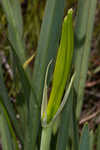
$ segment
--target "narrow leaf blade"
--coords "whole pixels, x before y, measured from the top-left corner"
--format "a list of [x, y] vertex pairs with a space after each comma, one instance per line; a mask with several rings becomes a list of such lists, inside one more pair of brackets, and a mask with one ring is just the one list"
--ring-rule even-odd
[[89, 150], [89, 139], [90, 141], [89, 137], [89, 133], [88, 124], [86, 123], [83, 128], [81, 137], [80, 141], [79, 150]]

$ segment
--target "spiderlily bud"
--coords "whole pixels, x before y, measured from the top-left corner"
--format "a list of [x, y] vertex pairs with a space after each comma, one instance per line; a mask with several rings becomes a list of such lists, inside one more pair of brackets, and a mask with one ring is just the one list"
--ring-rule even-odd
[[49, 124], [50, 122], [56, 114], [58, 110], [61, 103], [62, 97], [64, 93], [64, 91], [66, 84], [67, 81], [70, 73], [71, 65], [73, 53], [73, 30], [72, 15], [73, 11], [71, 8], [68, 12], [67, 16], [64, 19], [64, 21], [62, 27], [62, 32], [60, 45], [59, 47], [57, 56], [56, 61], [54, 72], [53, 76], [52, 87], [49, 100], [47, 106], [45, 110], [45, 114], [42, 116], [42, 120], [44, 120]]

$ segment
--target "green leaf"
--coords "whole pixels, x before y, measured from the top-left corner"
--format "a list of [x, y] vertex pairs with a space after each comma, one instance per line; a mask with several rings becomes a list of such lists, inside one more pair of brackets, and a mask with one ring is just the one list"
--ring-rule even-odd
[[72, 88], [67, 102], [68, 103], [66, 103], [61, 115], [60, 127], [59, 130], [58, 134], [57, 143], [56, 150], [66, 150], [66, 147], [68, 147], [69, 141], [69, 134], [71, 122], [72, 109], [73, 103], [73, 93]]
[[23, 24], [21, 12], [21, 9], [19, 0], [18, 1], [14, 0], [4, 0], [2, 1], [1, 1], [4, 11], [7, 17], [8, 23], [15, 27], [16, 27], [17, 33], [18, 31], [21, 36], [22, 38], [23, 30]]
[[2, 114], [0, 114], [0, 130], [1, 138], [2, 146], [3, 150], [13, 150], [13, 146], [10, 132], [9, 131], [9, 127], [8, 129], [7, 123], [4, 118]]
[[[3, 104], [2, 105], [2, 101], [0, 97], [0, 116], [1, 118], [0, 119], [2, 119], [1, 128], [2, 135], [3, 137], [2, 141], [3, 143], [2, 142], [3, 146], [3, 147], [7, 148], [10, 147], [8, 148], [11, 148], [13, 150], [13, 149], [18, 150], [19, 149], [18, 146], [17, 139], [14, 131], [11, 124], [8, 114]], [[8, 146], [8, 147], [6, 147], [5, 143], [3, 142], [9, 142], [7, 146]], [[12, 145], [13, 143], [15, 148], [12, 147]], [[6, 141], [3, 141], [4, 139]], [[8, 136], [8, 140], [7, 138]], [[7, 149], [9, 150], [11, 149]]]
[[1, 2], [1, 3], [3, 7], [3, 9], [6, 15], [8, 23], [8, 27], [9, 39], [14, 49], [19, 57], [21, 62], [24, 63], [25, 61], [25, 55], [24, 48], [25, 50], [23, 39], [22, 41], [23, 27], [22, 18], [21, 14], [21, 10], [19, 1], [13, 0], [4, 0], [2, 1]]
[[97, 145], [96, 150], [100, 150], [100, 126], [99, 124], [97, 131], [98, 131], [97, 136]]
[[17, 107], [21, 117], [22, 117], [21, 120], [22, 118], [21, 123], [22, 121], [21, 126], [23, 129], [21, 130], [25, 132], [23, 132], [25, 137], [26, 132], [29, 132], [27, 131], [26, 131], [29, 121], [29, 110], [30, 112], [29, 107], [29, 101], [30, 103], [29, 99], [30, 95], [30, 91], [32, 90], [32, 95], [36, 100], [36, 96], [34, 92], [33, 86], [26, 71], [24, 70], [23, 65], [22, 66], [18, 57], [15, 52], [16, 51], [12, 51], [14, 52], [15, 60], [15, 62], [17, 66], [20, 80], [21, 85], [21, 89], [20, 90], [22, 91], [20, 91], [23, 96], [18, 99], [18, 96], [17, 99], [17, 104], [19, 104], [19, 106]]
[[89, 141], [90, 141], [89, 137], [89, 133], [88, 124], [86, 123], [83, 128], [82, 130], [82, 134], [80, 140], [79, 150], [89, 150]]
[[72, 116], [72, 120], [70, 130], [71, 130], [70, 133], [71, 131], [70, 135], [72, 140], [72, 149], [74, 150], [78, 150], [79, 144], [79, 133], [78, 120], [76, 118], [76, 112], [75, 114], [76, 110], [76, 105], [77, 103], [76, 98], [77, 98], [74, 87], [73, 88], [73, 103]]
[[89, 150], [93, 150], [94, 148], [94, 135], [92, 130], [90, 133], [90, 143]]
[[92, 72], [95, 74], [99, 72], [100, 72], [100, 66], [97, 66], [95, 70]]
[[97, 0], [86, 0], [84, 3], [84, 0], [79, 0], [78, 2], [78, 6], [76, 22], [75, 29], [75, 58], [74, 56], [75, 62], [74, 61], [75, 66], [76, 76], [74, 86], [76, 90], [77, 96], [77, 108], [76, 113], [77, 119], [79, 119], [82, 106], [83, 102], [83, 98], [84, 92], [85, 83], [87, 75], [88, 67], [88, 63], [90, 52], [91, 41], [93, 28], [95, 12], [96, 8], [96, 4]]
[[22, 135], [20, 129], [20, 127], [16, 118], [16, 114], [10, 99], [8, 96], [8, 94], [5, 86], [3, 80], [4, 82], [3, 78], [1, 64], [0, 65], [0, 102], [2, 102], [3, 103], [5, 108], [6, 108], [7, 111], [11, 121], [12, 121], [16, 131], [17, 135], [22, 142], [23, 140]]

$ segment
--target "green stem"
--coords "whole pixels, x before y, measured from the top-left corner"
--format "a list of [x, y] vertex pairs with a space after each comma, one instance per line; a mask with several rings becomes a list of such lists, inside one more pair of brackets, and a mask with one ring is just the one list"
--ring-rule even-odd
[[51, 138], [52, 132], [52, 126], [48, 126], [50, 127], [45, 127], [44, 129], [44, 126], [42, 130], [41, 143], [40, 150], [49, 150]]

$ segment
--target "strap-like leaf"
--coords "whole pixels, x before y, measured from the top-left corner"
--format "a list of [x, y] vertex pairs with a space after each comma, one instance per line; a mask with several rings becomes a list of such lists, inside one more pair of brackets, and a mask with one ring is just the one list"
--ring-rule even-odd
[[[14, 131], [11, 124], [8, 114], [3, 104], [2, 105], [2, 101], [0, 97], [0, 116], [1, 114], [0, 118], [1, 116], [0, 120], [1, 118], [3, 122], [1, 124], [3, 125], [4, 122], [5, 124], [4, 125], [1, 130], [2, 130], [3, 138], [8, 138], [5, 136], [9, 136], [10, 139], [4, 139], [9, 141], [9, 142], [8, 146], [12, 149], [10, 150], [13, 150], [12, 146], [12, 142], [14, 142], [13, 145], [14, 143], [15, 150], [16, 150], [20, 149], [18, 147], [17, 139]], [[8, 147], [5, 147], [4, 142], [3, 140], [3, 143], [2, 143], [4, 147], [6, 148]], [[5, 131], [3, 129], [4, 127]], [[11, 149], [6, 149], [9, 150]], [[4, 141], [6, 142], [8, 141]]]
[[[22, 134], [21, 136], [21, 131], [20, 131], [18, 122], [16, 118], [16, 114], [12, 104], [9, 97], [8, 98], [8, 94], [5, 86], [3, 80], [4, 82], [3, 78], [1, 64], [0, 66], [0, 103], [2, 103], [6, 109], [11, 121], [12, 121], [16, 131], [17, 135], [21, 141], [23, 141]], [[1, 112], [1, 108], [0, 110]]]
[[8, 29], [9, 39], [13, 47], [16, 51], [16, 52], [19, 57], [21, 62], [24, 63], [25, 61], [24, 43], [22, 39], [23, 31], [23, 25], [21, 13], [20, 5], [19, 1], [13, 0], [5, 0], [1, 1], [1, 3], [3, 7], [3, 9], [6, 15], [8, 23]]
[[1, 138], [2, 146], [3, 150], [13, 150], [13, 147], [11, 135], [9, 131], [9, 129], [7, 125], [7, 122], [6, 122], [4, 117], [1, 113], [0, 116], [0, 128]]
[[89, 133], [88, 124], [86, 123], [83, 128], [81, 137], [80, 141], [79, 150], [89, 150], [89, 143], [90, 139], [89, 138]]

